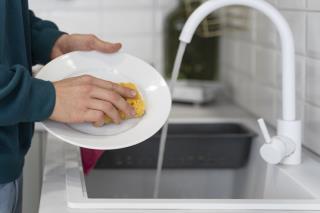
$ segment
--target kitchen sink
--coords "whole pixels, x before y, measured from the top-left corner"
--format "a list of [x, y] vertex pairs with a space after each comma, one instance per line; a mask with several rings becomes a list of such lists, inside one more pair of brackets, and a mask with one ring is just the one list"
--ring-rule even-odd
[[[181, 210], [214, 210], [249, 210], [320, 210], [320, 202], [318, 194], [314, 193], [294, 178], [290, 174], [284, 166], [269, 166], [259, 157], [259, 151], [262, 141], [248, 126], [255, 127], [252, 123], [239, 123], [221, 122], [192, 124], [180, 121], [170, 123], [165, 159], [162, 173], [158, 198], [153, 198], [154, 183], [156, 171], [155, 166], [159, 136], [157, 133], [150, 141], [142, 143], [140, 147], [133, 147], [126, 150], [107, 151], [93, 171], [87, 176], [83, 176], [79, 149], [74, 147], [67, 148], [76, 150], [73, 155], [66, 155], [67, 183], [67, 200], [70, 208], [118, 209]], [[198, 153], [208, 153], [202, 156]], [[171, 153], [177, 153], [176, 157]], [[242, 161], [240, 163], [231, 161]], [[228, 156], [228, 152], [233, 154]], [[192, 153], [197, 153], [193, 157]]]
[[[161, 190], [158, 198], [199, 198], [203, 199], [208, 198], [232, 198], [235, 196], [233, 192], [234, 188], [240, 184], [237, 178], [236, 170], [245, 166], [249, 156], [251, 147], [251, 143], [256, 134], [253, 131], [243, 125], [236, 123], [170, 123], [164, 157], [163, 169], [161, 175]], [[161, 130], [147, 141], [135, 146], [123, 149], [106, 151], [97, 164], [94, 170], [85, 179], [87, 190], [88, 198], [126, 198], [130, 199], [137, 198], [151, 198], [153, 194], [156, 167], [158, 158]], [[103, 184], [97, 184], [100, 180], [104, 180]], [[213, 185], [211, 180], [215, 180]]]

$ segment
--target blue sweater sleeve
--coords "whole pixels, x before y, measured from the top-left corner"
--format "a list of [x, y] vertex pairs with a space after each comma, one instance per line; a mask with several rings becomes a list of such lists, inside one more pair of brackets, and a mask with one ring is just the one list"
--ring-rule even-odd
[[[20, 65], [15, 65], [11, 67], [0, 63], [0, 126], [14, 125], [23, 122], [33, 122], [47, 119], [52, 113], [55, 103], [55, 90], [53, 84], [48, 81], [39, 80], [32, 77], [28, 68]], [[37, 18], [32, 11], [29, 11], [29, 15], [31, 35], [32, 64], [45, 64], [50, 61], [50, 55], [55, 42], [64, 33], [59, 31], [57, 27], [54, 23]]]
[[52, 113], [55, 103], [55, 90], [53, 84], [50, 82], [37, 79], [30, 76], [30, 75], [27, 69], [19, 65], [9, 68], [0, 64], [0, 126], [4, 126], [13, 125], [22, 122], [31, 122], [40, 121], [48, 118]]
[[31, 28], [31, 32], [32, 54], [32, 59], [33, 64], [45, 64], [49, 62], [52, 49], [56, 41], [64, 32], [59, 31], [57, 26], [52, 22], [40, 19], [41, 18], [36, 17], [32, 11], [29, 11], [29, 17]]

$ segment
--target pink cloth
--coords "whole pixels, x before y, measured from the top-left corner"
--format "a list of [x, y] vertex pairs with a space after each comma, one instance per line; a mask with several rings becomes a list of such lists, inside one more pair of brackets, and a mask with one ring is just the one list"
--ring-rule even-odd
[[89, 174], [89, 173], [95, 166], [97, 162], [100, 158], [104, 152], [103, 150], [96, 150], [84, 148], [81, 148], [80, 150], [81, 152], [82, 164], [84, 172], [85, 175]]

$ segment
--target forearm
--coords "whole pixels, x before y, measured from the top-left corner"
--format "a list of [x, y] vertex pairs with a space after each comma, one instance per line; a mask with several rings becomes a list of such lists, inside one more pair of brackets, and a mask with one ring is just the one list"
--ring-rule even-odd
[[16, 65], [10, 68], [0, 64], [0, 126], [4, 126], [13, 125], [22, 122], [33, 122], [47, 119], [51, 114], [53, 110], [55, 102], [55, 91], [52, 83], [33, 78], [25, 68], [19, 65]]
[[52, 22], [45, 20], [39, 19], [41, 18], [36, 17], [32, 11], [29, 12], [31, 29], [32, 49], [32, 54], [33, 64], [44, 64], [48, 63], [51, 59], [51, 55], [52, 49], [54, 45], [58, 38], [64, 34], [66, 33], [59, 31], [58, 27]]

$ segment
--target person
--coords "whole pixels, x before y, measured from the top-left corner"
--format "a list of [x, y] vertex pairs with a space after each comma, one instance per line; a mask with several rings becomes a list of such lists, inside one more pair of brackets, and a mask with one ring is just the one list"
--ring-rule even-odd
[[27, 0], [0, 0], [0, 209], [0, 213], [21, 212], [21, 193], [22, 171], [24, 163], [24, 158], [30, 146], [34, 128], [34, 122], [49, 119], [60, 122], [71, 123], [91, 122], [97, 125], [103, 125], [106, 114], [116, 123], [120, 123], [119, 109], [129, 116], [133, 117], [135, 113], [133, 108], [125, 101], [125, 97], [132, 97], [136, 95], [134, 91], [120, 86], [112, 82], [106, 81], [87, 75], [70, 78], [55, 82], [44, 81], [34, 78], [31, 71], [32, 65], [39, 64], [45, 64], [59, 56], [76, 50], [85, 51], [94, 50], [106, 53], [115, 53], [121, 48], [121, 44], [103, 41], [93, 35], [86, 35], [76, 34], [70, 35], [60, 31], [54, 23], [40, 19], [29, 9]]

